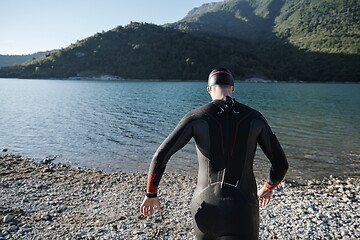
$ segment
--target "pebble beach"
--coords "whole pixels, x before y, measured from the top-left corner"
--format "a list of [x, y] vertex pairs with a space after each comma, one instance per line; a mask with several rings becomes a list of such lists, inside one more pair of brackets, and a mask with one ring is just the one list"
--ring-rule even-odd
[[[12, 154], [0, 154], [0, 240], [9, 239], [59, 239], [63, 240], [82, 239], [92, 240], [99, 239], [194, 239], [189, 205], [196, 182], [196, 177], [168, 173], [163, 176], [160, 186], [159, 196], [162, 206], [162, 212], [146, 218], [139, 213], [139, 206], [143, 199], [147, 178], [146, 173], [107, 173], [91, 169], [73, 168], [61, 163], [53, 163], [49, 161], [38, 162]], [[260, 239], [360, 239], [360, 177], [329, 176], [321, 179], [308, 180], [301, 183], [286, 179], [275, 191], [271, 204], [267, 207], [260, 209]], [[264, 181], [260, 179], [258, 183], [260, 187]]]

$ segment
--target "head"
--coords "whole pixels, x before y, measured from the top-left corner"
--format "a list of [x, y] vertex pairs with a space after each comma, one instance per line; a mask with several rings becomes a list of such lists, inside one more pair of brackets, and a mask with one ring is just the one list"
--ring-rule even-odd
[[208, 87], [207, 89], [213, 100], [220, 99], [225, 99], [227, 95], [231, 97], [232, 93], [234, 90], [234, 80], [233, 76], [230, 71], [224, 68], [216, 68], [209, 74], [208, 83]]

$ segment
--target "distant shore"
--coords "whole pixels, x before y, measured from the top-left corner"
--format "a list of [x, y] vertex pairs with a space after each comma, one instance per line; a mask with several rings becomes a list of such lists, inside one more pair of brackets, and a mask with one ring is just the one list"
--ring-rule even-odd
[[[129, 81], [157, 82], [162, 82], [160, 81], [169, 82], [202, 82], [206, 83], [208, 81], [205, 79], [193, 80], [175, 79], [145, 79], [127, 78], [123, 78], [119, 76], [105, 75], [101, 75], [99, 76], [89, 76], [79, 77], [57, 78], [6, 78], [0, 77], [0, 79], [16, 79], [39, 80], [59, 80], [82, 81], [116, 81], [120, 82]], [[281, 81], [273, 79], [267, 79], [259, 77], [250, 77], [242, 79], [235, 79], [235, 83], [305, 83], [303, 84], [309, 83], [313, 83], [317, 84], [321, 83], [326, 84], [360, 84], [360, 81], [311, 81], [295, 80]]]
[[[72, 168], [63, 164], [54, 164], [49, 161], [45, 163], [36, 162], [11, 154], [0, 154], [0, 215], [1, 219], [0, 240], [7, 239], [194, 239], [189, 205], [196, 182], [196, 178], [177, 174], [165, 174], [160, 185], [160, 200], [162, 204], [163, 213], [147, 218], [141, 216], [138, 209], [143, 198], [146, 181], [146, 173], [127, 173], [121, 172], [112, 174], [94, 170], [87, 170], [76, 168]], [[260, 227], [260, 239], [301, 239], [309, 237], [313, 239], [360, 239], [360, 200], [359, 196], [360, 186], [360, 177], [345, 178], [328, 176], [327, 178], [310, 180], [303, 184], [286, 180], [276, 191], [270, 207], [260, 209], [261, 222]]]

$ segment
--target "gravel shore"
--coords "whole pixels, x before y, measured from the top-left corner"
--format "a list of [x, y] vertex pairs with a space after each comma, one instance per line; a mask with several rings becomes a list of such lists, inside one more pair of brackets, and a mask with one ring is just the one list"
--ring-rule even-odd
[[[162, 180], [160, 190], [160, 200], [162, 204], [162, 213], [148, 218], [142, 217], [139, 212], [139, 206], [142, 201], [147, 178], [145, 173], [125, 173], [121, 172], [112, 174], [99, 171], [74, 168], [59, 163], [53, 164], [50, 160], [43, 163], [34, 161], [10, 154], [1, 154], [0, 159], [0, 240], [7, 239], [121, 239], [194, 239], [189, 205], [197, 178], [175, 174], [165, 174]], [[260, 239], [360, 239], [360, 200], [359, 196], [360, 184], [360, 177], [345, 178], [328, 176], [328, 178], [311, 180], [301, 184], [296, 182], [286, 181], [276, 189], [270, 206], [260, 209]]]

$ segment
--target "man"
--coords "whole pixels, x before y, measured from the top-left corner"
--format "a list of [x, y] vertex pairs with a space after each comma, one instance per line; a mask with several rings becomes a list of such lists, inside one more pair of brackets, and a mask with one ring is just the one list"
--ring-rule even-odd
[[[287, 159], [277, 139], [271, 130], [264, 117], [258, 112], [249, 107], [239, 103], [231, 97], [234, 90], [234, 79], [230, 71], [224, 68], [218, 68], [211, 72], [208, 79], [208, 91], [212, 98], [211, 102], [186, 114], [174, 130], [159, 147], [154, 155], [150, 166], [147, 185], [147, 193], [139, 209], [145, 216], [152, 215], [155, 205], [160, 211], [160, 204], [157, 194], [158, 186], [168, 161], [171, 156], [189, 142], [191, 138], [195, 139], [199, 165], [197, 186], [191, 204], [191, 211], [193, 219], [195, 234], [198, 239], [258, 239], [259, 231], [259, 206], [265, 206], [269, 204], [273, 190], [284, 177], [288, 167]], [[272, 164], [268, 180], [258, 192], [253, 170], [253, 160], [256, 152], [257, 142]]]

